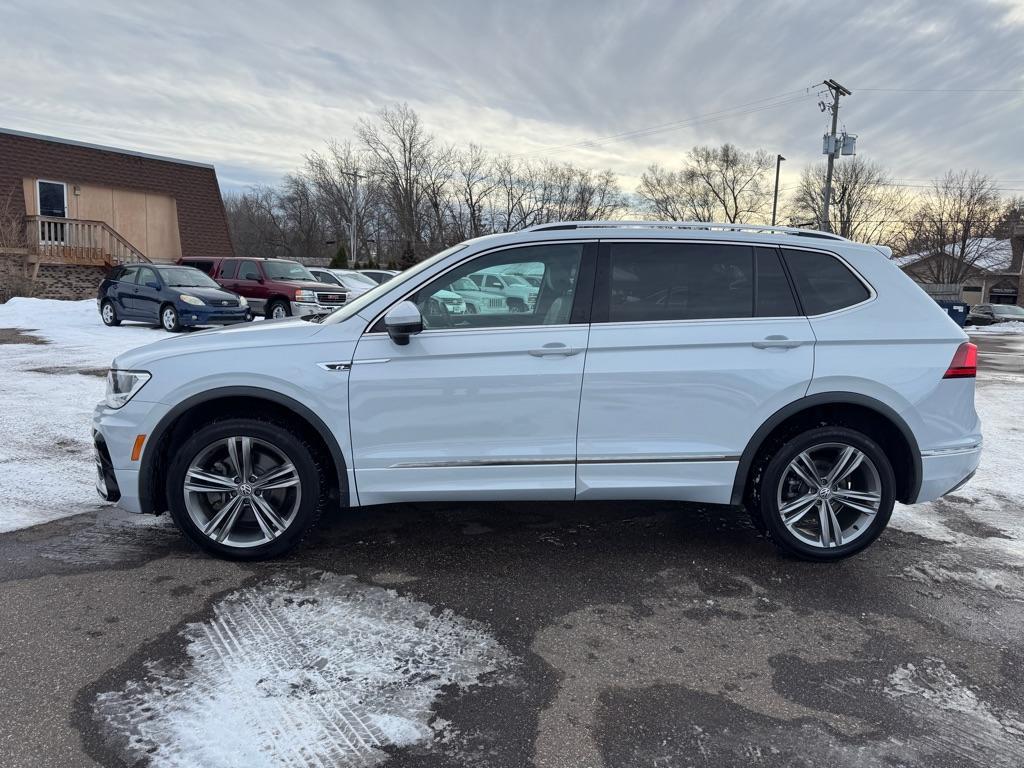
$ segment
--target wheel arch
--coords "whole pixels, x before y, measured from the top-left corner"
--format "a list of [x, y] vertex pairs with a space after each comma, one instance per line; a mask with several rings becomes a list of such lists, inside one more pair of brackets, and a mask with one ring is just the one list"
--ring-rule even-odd
[[920, 450], [915, 436], [903, 418], [888, 405], [868, 396], [849, 392], [825, 392], [807, 396], [786, 405], [766, 420], [750, 439], [739, 460], [730, 502], [735, 505], [742, 504], [747, 497], [751, 474], [758, 472], [765, 451], [776, 440], [793, 431], [819, 424], [832, 424], [850, 427], [866, 434], [879, 442], [893, 466], [897, 479], [896, 500], [911, 504], [919, 495], [922, 479], [922, 464]]
[[333, 473], [328, 471], [329, 493], [335, 495], [340, 506], [349, 506], [350, 501], [345, 458], [340, 446], [330, 429], [310, 408], [286, 395], [259, 387], [241, 386], [218, 387], [189, 397], [172, 408], [160, 421], [149, 436], [140, 463], [139, 485], [140, 505], [143, 512], [159, 514], [166, 510], [163, 472], [168, 465], [168, 449], [180, 437], [188, 432], [191, 425], [203, 423], [203, 417], [237, 414], [251, 417], [254, 407], [262, 407], [273, 415], [287, 415], [290, 425], [298, 427], [309, 438], [319, 443], [332, 465]]

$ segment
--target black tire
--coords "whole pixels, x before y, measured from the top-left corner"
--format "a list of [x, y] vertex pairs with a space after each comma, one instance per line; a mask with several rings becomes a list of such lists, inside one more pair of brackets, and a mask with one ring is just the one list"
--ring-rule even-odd
[[[780, 445], [768, 459], [751, 493], [752, 513], [759, 514], [761, 525], [777, 547], [786, 553], [811, 561], [833, 561], [843, 559], [863, 550], [873, 542], [888, 524], [895, 502], [895, 477], [888, 457], [876, 442], [862, 433], [845, 427], [825, 426], [795, 435]], [[869, 461], [861, 463], [857, 471], [879, 485], [874, 491], [879, 497], [877, 511], [868, 518], [839, 502], [836, 517], [844, 537], [853, 532], [851, 540], [836, 545], [834, 526], [829, 527], [828, 534], [832, 539], [829, 547], [808, 543], [783, 522], [779, 502], [783, 482], [794, 483], [794, 476], [789, 470], [791, 463], [804, 451], [817, 456], [822, 451], [840, 451], [835, 446], [848, 446], [862, 453]], [[811, 506], [809, 525], [819, 529], [819, 540], [826, 538], [820, 532], [820, 525], [814, 526], [813, 518], [821, 507]], [[792, 495], [797, 498], [803, 492], [808, 499], [815, 492], [804, 483], [803, 488]], [[834, 504], [837, 498], [830, 495], [837, 489], [833, 487], [827, 490], [829, 500]], [[843, 530], [843, 520], [850, 520], [850, 531]]]
[[161, 327], [168, 332], [175, 333], [181, 330], [180, 318], [176, 309], [171, 304], [166, 304], [160, 308], [160, 314], [159, 319]]
[[283, 317], [291, 316], [291, 311], [289, 302], [281, 300], [274, 300], [267, 304], [265, 312], [266, 319], [274, 319], [275, 309], [279, 309], [283, 311]]
[[101, 319], [103, 323], [109, 327], [119, 326], [122, 322], [117, 316], [116, 309], [113, 304], [109, 299], [105, 299], [101, 304], [100, 309]]
[[[167, 502], [172, 518], [189, 539], [201, 548], [222, 558], [238, 560], [262, 560], [280, 556], [297, 546], [316, 523], [326, 502], [326, 485], [323, 479], [323, 466], [317, 452], [301, 435], [282, 423], [250, 418], [230, 418], [213, 422], [200, 428], [173, 450], [173, 458], [167, 473]], [[249, 437], [270, 444], [291, 462], [299, 479], [299, 495], [298, 508], [286, 529], [275, 538], [254, 546], [233, 546], [216, 541], [204, 533], [191, 515], [186, 503], [185, 478], [191, 464], [205, 450], [230, 437]], [[244, 508], [235, 526], [245, 525], [252, 531], [256, 523], [250, 502]]]

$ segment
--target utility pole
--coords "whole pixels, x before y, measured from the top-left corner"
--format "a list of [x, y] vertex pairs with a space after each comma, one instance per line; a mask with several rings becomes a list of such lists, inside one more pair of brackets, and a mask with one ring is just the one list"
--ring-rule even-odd
[[780, 167], [782, 161], [787, 159], [780, 154], [777, 154], [775, 182], [773, 202], [773, 209], [771, 223], [772, 227], [776, 225], [776, 216], [778, 196]]
[[354, 267], [356, 258], [357, 238], [358, 185], [358, 180], [366, 176], [355, 171], [338, 171], [341, 173], [352, 177], [353, 185], [350, 206], [349, 258], [351, 261], [350, 268]]
[[830, 213], [832, 177], [836, 151], [839, 104], [840, 96], [849, 96], [852, 92], [831, 78], [822, 83], [832, 92], [833, 100], [830, 109], [832, 114], [831, 131], [832, 151], [828, 153], [826, 181], [825, 183], [822, 230], [826, 232], [831, 232]]

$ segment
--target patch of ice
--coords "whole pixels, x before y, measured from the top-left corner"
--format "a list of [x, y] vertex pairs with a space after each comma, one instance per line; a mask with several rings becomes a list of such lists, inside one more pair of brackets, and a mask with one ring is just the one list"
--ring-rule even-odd
[[511, 658], [482, 625], [381, 588], [360, 584], [354, 578], [325, 574], [306, 585], [282, 580], [235, 592], [215, 605], [213, 619], [185, 627], [188, 662], [173, 670], [153, 661], [144, 679], [128, 683], [123, 690], [101, 694], [94, 705], [97, 716], [129, 762], [146, 759], [165, 768], [247, 766], [373, 766], [388, 758], [382, 747], [430, 743], [434, 733], [430, 726], [431, 707], [446, 686], [466, 687], [478, 683], [481, 676], [507, 666]]
[[897, 667], [888, 677], [884, 691], [918, 719], [929, 726], [930, 738], [946, 755], [959, 757], [964, 763], [1009, 768], [1020, 768], [1020, 757], [1024, 752], [1024, 723], [1017, 712], [1011, 710], [1001, 711], [979, 699], [976, 693], [968, 687], [940, 659], [926, 659], [920, 666], [910, 663]]

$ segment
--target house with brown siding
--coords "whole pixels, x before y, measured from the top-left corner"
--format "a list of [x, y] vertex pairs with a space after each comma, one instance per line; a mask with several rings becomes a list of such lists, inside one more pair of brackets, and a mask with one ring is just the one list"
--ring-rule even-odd
[[0, 280], [20, 270], [38, 297], [83, 298], [94, 296], [96, 287], [109, 267], [129, 262], [173, 262], [183, 257], [234, 256], [215, 168], [211, 165], [0, 128], [0, 212], [8, 221], [0, 223], [0, 232], [17, 232], [19, 242], [0, 242]]

